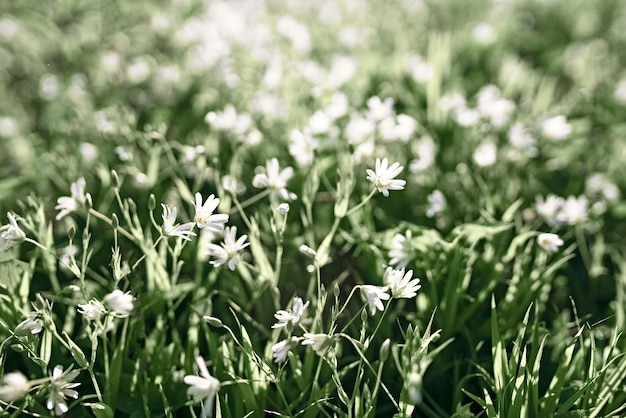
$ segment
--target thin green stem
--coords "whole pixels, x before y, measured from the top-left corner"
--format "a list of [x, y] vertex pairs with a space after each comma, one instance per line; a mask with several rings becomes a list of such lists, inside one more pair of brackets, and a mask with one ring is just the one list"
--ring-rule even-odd
[[377, 191], [376, 187], [369, 194], [369, 195], [364, 198], [363, 201], [354, 207], [348, 210], [345, 216], [348, 216], [356, 211], [366, 204], [374, 195]]

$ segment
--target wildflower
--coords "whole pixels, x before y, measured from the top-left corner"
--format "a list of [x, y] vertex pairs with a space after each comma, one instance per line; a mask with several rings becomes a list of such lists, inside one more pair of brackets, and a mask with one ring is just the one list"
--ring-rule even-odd
[[328, 115], [325, 112], [317, 110], [309, 119], [308, 127], [313, 135], [323, 134], [328, 132], [332, 125], [332, 121]]
[[163, 230], [164, 235], [169, 236], [179, 237], [190, 242], [191, 240], [190, 236], [195, 236], [196, 234], [190, 230], [194, 227], [194, 222], [189, 222], [181, 225], [179, 224], [175, 224], [177, 213], [176, 207], [170, 209], [166, 204], [161, 204], [163, 209], [163, 213], [162, 217], [163, 221], [162, 232]]
[[272, 158], [266, 162], [266, 172], [255, 175], [252, 182], [253, 186], [257, 188], [270, 188], [272, 191], [272, 196], [274, 199], [279, 198], [286, 200], [292, 200], [296, 198], [295, 194], [289, 192], [286, 188], [287, 181], [292, 177], [293, 177], [294, 171], [292, 167], [287, 167], [280, 171], [279, 170], [279, 164], [277, 158]]
[[626, 104], [626, 78], [619, 81], [616, 87], [613, 95], [615, 99], [619, 102], [623, 104]]
[[373, 316], [378, 308], [379, 311], [384, 311], [384, 306], [381, 300], [388, 300], [390, 297], [390, 295], [386, 293], [388, 289], [387, 285], [383, 287], [371, 285], [361, 285], [362, 294], [368, 302], [370, 311]]
[[310, 345], [317, 355], [323, 356], [332, 345], [333, 341], [332, 337], [326, 334], [321, 334], [303, 333], [304, 339], [302, 342], [302, 345]]
[[388, 285], [390, 291], [393, 298], [411, 298], [415, 297], [417, 292], [421, 287], [419, 278], [413, 278], [413, 271], [411, 270], [405, 273], [405, 268], [397, 269], [387, 268], [384, 277], [385, 284]]
[[58, 221], [68, 214], [77, 210], [80, 206], [84, 205], [86, 200], [85, 189], [86, 183], [85, 179], [81, 177], [76, 182], [72, 183], [70, 189], [71, 193], [70, 197], [65, 196], [57, 198], [57, 205], [55, 209], [60, 211], [55, 218]]
[[389, 190], [403, 190], [406, 183], [406, 180], [398, 180], [394, 178], [405, 168], [397, 162], [394, 163], [390, 166], [388, 166], [388, 161], [385, 157], [382, 161], [378, 158], [376, 158], [375, 172], [370, 169], [366, 169], [367, 179], [373, 183], [380, 193], [387, 197], [389, 196]]
[[564, 241], [556, 234], [550, 233], [542, 233], [538, 235], [537, 241], [540, 246], [549, 253], [557, 251], [559, 247], [563, 245]]
[[220, 384], [219, 380], [212, 376], [210, 374], [206, 366], [206, 363], [201, 356], [196, 356], [196, 362], [200, 372], [200, 376], [192, 375], [186, 375], [183, 380], [185, 384], [190, 385], [187, 391], [188, 395], [193, 397], [195, 401], [200, 401], [204, 400], [203, 411], [202, 417], [212, 415], [212, 408], [215, 397], [220, 388]]
[[557, 220], [570, 225], [574, 225], [583, 221], [587, 218], [588, 206], [588, 200], [584, 195], [577, 198], [573, 196], [569, 196], [563, 203], [557, 216]]
[[434, 163], [435, 159], [436, 148], [433, 140], [428, 136], [424, 136], [419, 141], [417, 150], [418, 158], [411, 161], [410, 163], [409, 170], [413, 173], [418, 173], [422, 172], [426, 170]]
[[372, 138], [376, 127], [374, 122], [359, 115], [353, 115], [345, 127], [344, 132], [347, 139], [350, 144], [360, 144], [365, 142]]
[[571, 125], [568, 124], [564, 115], [559, 115], [554, 117], [546, 119], [541, 122], [541, 131], [544, 137], [557, 141], [565, 139], [571, 134], [572, 129]]
[[18, 244], [24, 241], [26, 237], [25, 233], [19, 226], [14, 216], [8, 211], [7, 216], [9, 221], [9, 225], [5, 225], [0, 227], [0, 253], [1, 253]]
[[27, 378], [20, 371], [14, 371], [16, 372], [6, 373], [3, 377], [0, 386], [0, 400], [10, 403], [19, 399], [31, 390], [31, 384]]
[[427, 197], [428, 201], [428, 205], [426, 213], [427, 217], [431, 218], [437, 214], [443, 212], [446, 206], [446, 201], [445, 197], [441, 191], [436, 189]]
[[72, 388], [74, 388], [80, 385], [80, 383], [71, 383], [78, 376], [79, 372], [78, 370], [71, 370], [71, 367], [64, 372], [62, 366], [58, 365], [53, 369], [49, 390], [48, 398], [45, 406], [50, 410], [54, 409], [56, 415], [59, 416], [65, 414], [69, 409], [66, 402], [67, 397], [78, 399], [78, 392]]
[[234, 271], [239, 261], [239, 257], [238, 253], [250, 244], [246, 243], [247, 235], [243, 235], [236, 240], [237, 227], [233, 226], [234, 227], [226, 227], [224, 231], [224, 239], [220, 246], [215, 244], [209, 243], [206, 248], [207, 249], [206, 254], [218, 258], [210, 263], [217, 267], [227, 263], [229, 270]]
[[318, 146], [318, 141], [313, 136], [310, 129], [306, 128], [301, 132], [297, 130], [293, 130], [290, 136], [291, 142], [289, 146], [289, 151], [296, 161], [299, 166], [308, 166], [313, 162], [314, 156], [314, 151]]
[[557, 215], [560, 209], [564, 202], [563, 198], [552, 194], [549, 194], [545, 199], [539, 195], [536, 199], [536, 209], [538, 214], [543, 218], [544, 218], [549, 225], [555, 225], [557, 222]]
[[276, 209], [279, 214], [283, 216], [287, 215], [290, 209], [290, 207], [288, 203], [282, 203], [278, 205]]
[[484, 142], [473, 152], [473, 160], [478, 166], [483, 167], [491, 166], [496, 163], [497, 159], [497, 150], [496, 145], [491, 142]]
[[410, 258], [410, 254], [412, 249], [412, 234], [411, 230], [406, 230], [405, 235], [399, 234], [395, 234], [392, 238], [391, 244], [392, 248], [389, 252], [389, 256], [391, 259], [389, 264], [401, 268], [405, 267], [408, 263]]
[[30, 334], [34, 335], [42, 331], [44, 325], [38, 313], [34, 312], [31, 312], [26, 319], [16, 326], [15, 334], [20, 335], [26, 335]]
[[224, 229], [224, 224], [229, 220], [229, 215], [225, 214], [213, 214], [219, 203], [221, 201], [212, 194], [207, 198], [204, 204], [202, 202], [202, 196], [200, 193], [196, 193], [195, 198], [195, 205], [196, 211], [194, 219], [199, 229], [206, 228], [217, 231]]
[[537, 150], [534, 146], [535, 140], [533, 136], [524, 131], [523, 125], [519, 122], [515, 122], [509, 130], [508, 134], [508, 138], [511, 145], [517, 149], [526, 153], [528, 156], [533, 157], [537, 155]]
[[289, 351], [295, 347], [298, 343], [298, 338], [293, 336], [288, 339], [283, 340], [275, 344], [271, 347], [273, 360], [277, 363], [283, 363], [287, 358]]
[[274, 315], [278, 322], [273, 325], [272, 328], [281, 328], [287, 326], [290, 322], [293, 326], [298, 323], [309, 305], [309, 300], [304, 304], [302, 299], [296, 296], [293, 300], [292, 307], [291, 311], [282, 310], [278, 310]]
[[130, 313], [134, 308], [134, 297], [128, 292], [125, 293], [118, 289], [117, 289], [112, 292], [108, 294], [104, 297], [104, 300], [111, 310], [120, 315], [126, 315]]
[[232, 194], [236, 194], [236, 195], [244, 193], [246, 189], [244, 184], [239, 181], [233, 176], [226, 175], [221, 178], [221, 184], [223, 189], [228, 192]]
[[419, 55], [411, 56], [407, 59], [407, 66], [409, 70], [414, 81], [418, 83], [425, 83], [429, 81], [432, 77], [434, 73], [433, 68]]
[[394, 100], [391, 98], [387, 98], [383, 101], [377, 96], [373, 96], [367, 100], [368, 111], [366, 113], [367, 119], [378, 122], [388, 117], [393, 116], [394, 112], [393, 110]]
[[79, 304], [77, 309], [79, 313], [86, 317], [89, 320], [98, 320], [105, 312], [105, 308], [103, 304], [97, 300], [93, 299], [86, 304]]

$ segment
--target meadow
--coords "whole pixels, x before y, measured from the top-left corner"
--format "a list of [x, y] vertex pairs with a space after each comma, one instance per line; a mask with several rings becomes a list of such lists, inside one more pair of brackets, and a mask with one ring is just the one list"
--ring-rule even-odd
[[24, 0], [0, 3], [0, 415], [8, 417], [455, 417], [618, 417], [626, 412], [626, 239], [626, 35], [626, 2], [615, 0], [318, 0], [172, 0], [168, 1]]

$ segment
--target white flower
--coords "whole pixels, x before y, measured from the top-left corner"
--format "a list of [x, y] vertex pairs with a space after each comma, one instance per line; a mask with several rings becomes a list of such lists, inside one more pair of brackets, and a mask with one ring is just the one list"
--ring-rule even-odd
[[551, 252], [556, 252], [560, 246], [564, 245], [564, 241], [556, 234], [550, 233], [542, 233], [538, 235], [537, 241], [540, 246], [545, 250], [550, 253]]
[[212, 194], [207, 198], [204, 204], [202, 202], [202, 196], [200, 193], [196, 193], [195, 198], [195, 203], [194, 205], [196, 209], [194, 220], [199, 229], [205, 228], [217, 231], [223, 230], [225, 223], [229, 220], [229, 215], [225, 214], [213, 214], [213, 213], [221, 201]]
[[24, 241], [26, 237], [25, 233], [19, 226], [14, 216], [8, 211], [7, 216], [9, 221], [9, 225], [5, 225], [0, 227], [0, 253], [1, 253], [14, 246]]
[[304, 304], [302, 299], [298, 297], [294, 297], [292, 304], [292, 308], [291, 311], [282, 310], [278, 310], [274, 315], [278, 322], [273, 325], [272, 328], [281, 328], [287, 326], [290, 322], [293, 326], [298, 323], [309, 305], [309, 300]]
[[427, 217], [431, 218], [437, 214], [443, 212], [446, 206], [446, 201], [445, 197], [441, 191], [436, 189], [427, 197], [428, 201], [428, 205], [426, 213]]
[[409, 170], [413, 173], [419, 173], [424, 171], [431, 167], [435, 160], [436, 147], [434, 141], [429, 136], [425, 136], [420, 139], [417, 148], [418, 157], [410, 162]]
[[292, 167], [287, 167], [282, 170], [279, 170], [279, 162], [275, 157], [266, 162], [265, 172], [255, 175], [252, 182], [253, 186], [257, 188], [268, 188], [272, 190], [272, 197], [275, 199], [280, 198], [284, 200], [292, 200], [296, 198], [295, 194], [289, 192], [286, 188], [287, 181], [294, 175], [294, 171]]
[[496, 145], [491, 142], [484, 142], [474, 151], [473, 156], [473, 160], [478, 166], [483, 167], [491, 166], [496, 163], [497, 159], [497, 150]]
[[567, 122], [565, 115], [559, 115], [554, 117], [546, 119], [541, 122], [541, 131], [544, 137], [557, 141], [565, 139], [571, 134], [572, 128]]
[[214, 399], [220, 388], [220, 381], [211, 375], [206, 367], [206, 363], [201, 356], [196, 356], [196, 362], [200, 372], [200, 376], [194, 375], [186, 375], [183, 379], [184, 383], [190, 386], [187, 391], [188, 395], [193, 397], [194, 401], [200, 401], [204, 400], [203, 412], [202, 416], [204, 417], [212, 415], [212, 410]]
[[475, 40], [482, 44], [487, 44], [494, 40], [494, 30], [492, 26], [487, 23], [482, 22], [475, 26], [473, 32], [473, 36]]
[[411, 74], [414, 81], [418, 83], [425, 83], [429, 81], [432, 77], [434, 73], [433, 68], [419, 55], [410, 56], [407, 60], [407, 66]]
[[296, 161], [299, 166], [308, 166], [313, 162], [315, 149], [318, 147], [318, 141], [314, 138], [310, 129], [306, 128], [301, 132], [294, 129], [290, 135], [291, 142], [289, 146], [289, 151]]
[[517, 149], [525, 152], [528, 156], [533, 157], [537, 155], [537, 150], [534, 145], [535, 141], [534, 137], [526, 132], [525, 131], [523, 125], [519, 122], [515, 122], [509, 130], [508, 134], [508, 138], [511, 145]]
[[163, 223], [162, 230], [164, 235], [168, 236], [179, 237], [190, 242], [191, 240], [190, 236], [196, 236], [196, 234], [190, 230], [194, 227], [194, 222], [189, 222], [181, 225], [179, 224], [175, 224], [176, 221], [177, 211], [176, 207], [171, 209], [166, 205], [162, 203], [161, 205], [163, 209], [163, 216], [162, 214]]
[[564, 201], [556, 218], [560, 222], [565, 223], [570, 225], [574, 225], [583, 221], [587, 218], [588, 206], [588, 199], [584, 195], [577, 198], [573, 196], [570, 196]]
[[412, 249], [412, 234], [411, 230], [407, 230], [404, 235], [400, 234], [396, 234], [392, 237], [391, 244], [392, 249], [389, 252], [389, 256], [391, 259], [389, 264], [401, 268], [405, 267], [409, 263], [410, 256]]
[[279, 214], [283, 216], [287, 215], [290, 209], [290, 207], [288, 203], [282, 203], [278, 205], [276, 209]]
[[66, 402], [67, 397], [78, 399], [78, 392], [72, 388], [74, 388], [80, 385], [80, 383], [71, 383], [79, 374], [79, 370], [71, 370], [71, 366], [67, 371], [63, 372], [62, 366], [58, 365], [53, 369], [49, 390], [48, 398], [45, 406], [50, 410], [54, 409], [56, 415], [59, 416], [65, 414], [69, 409]]
[[31, 384], [27, 378], [21, 372], [15, 371], [17, 372], [6, 373], [3, 377], [0, 386], [0, 400], [10, 403], [21, 398], [30, 391]]
[[564, 202], [564, 198], [551, 194], [549, 194], [545, 199], [539, 195], [536, 199], [536, 209], [538, 214], [543, 218], [544, 218], [549, 225], [555, 225], [557, 222], [557, 215], [562, 206]]
[[287, 358], [289, 351], [295, 347], [298, 343], [298, 338], [293, 336], [288, 339], [283, 340], [275, 344], [271, 347], [273, 360], [277, 363], [283, 363]]
[[383, 101], [377, 96], [373, 96], [367, 100], [368, 111], [366, 113], [367, 119], [377, 122], [394, 115], [393, 107], [394, 103], [393, 98], [387, 98]]
[[72, 183], [70, 189], [71, 193], [70, 197], [65, 196], [57, 198], [57, 206], [55, 206], [55, 210], [60, 210], [55, 219], [58, 221], [68, 214], [75, 211], [86, 202], [85, 190], [86, 182], [84, 178], [80, 177], [76, 182]]
[[86, 304], [79, 304], [77, 309], [79, 313], [86, 317], [89, 320], [98, 320], [105, 312], [105, 308], [103, 304], [98, 300], [92, 299]]
[[301, 344], [304, 345], [310, 345], [317, 355], [323, 356], [332, 345], [333, 341], [332, 337], [326, 334], [303, 333], [304, 339]]
[[126, 315], [130, 313], [134, 308], [134, 297], [128, 292], [125, 293], [118, 289], [117, 289], [112, 292], [106, 295], [104, 298], [105, 303], [109, 306], [109, 308], [118, 314], [122, 315]]
[[313, 135], [323, 134], [328, 132], [332, 125], [332, 121], [328, 115], [325, 112], [317, 110], [309, 119], [308, 127]]
[[380, 193], [387, 197], [389, 196], [389, 190], [403, 190], [406, 183], [406, 180], [398, 180], [394, 178], [405, 168], [397, 162], [394, 163], [390, 166], [388, 166], [388, 159], [384, 158], [381, 162], [380, 158], [376, 158], [375, 172], [370, 169], [366, 170], [368, 180], [372, 182]]
[[413, 271], [410, 270], [405, 273], [405, 268], [397, 269], [393, 269], [388, 267], [385, 272], [384, 280], [386, 285], [388, 285], [390, 291], [393, 298], [411, 298], [415, 297], [417, 292], [421, 287], [419, 278], [413, 278]]
[[377, 309], [380, 311], [384, 311], [384, 306], [381, 300], [388, 300], [390, 297], [390, 295], [386, 293], [388, 289], [387, 285], [383, 287], [371, 285], [361, 285], [362, 294], [368, 302], [371, 314], [374, 315]]
[[221, 178], [221, 184], [223, 189], [228, 192], [232, 194], [241, 194], [245, 192], [246, 188], [244, 184], [239, 181], [234, 177], [229, 175], [226, 175]]
[[454, 116], [457, 123], [461, 126], [465, 127], [469, 127], [473, 126], [477, 124], [480, 118], [480, 114], [479, 110], [462, 107], [455, 110]]
[[43, 322], [39, 316], [36, 312], [31, 312], [26, 319], [21, 322], [17, 325], [15, 330], [15, 334], [19, 335], [36, 334], [42, 331], [44, 326]]
[[614, 92], [614, 98], [618, 101], [623, 104], [626, 104], [626, 78], [621, 80], [620, 80], [617, 85]]
[[218, 267], [226, 263], [231, 271], [234, 271], [239, 261], [239, 252], [250, 244], [246, 243], [247, 235], [243, 235], [237, 239], [236, 237], [237, 227], [233, 226], [234, 227], [226, 227], [224, 231], [224, 241], [219, 245], [208, 243], [206, 249], [206, 254], [218, 259], [211, 261], [211, 264]]
[[358, 114], [352, 116], [345, 128], [344, 131], [346, 138], [350, 144], [360, 144], [367, 141], [372, 138], [376, 127], [374, 122], [361, 116]]

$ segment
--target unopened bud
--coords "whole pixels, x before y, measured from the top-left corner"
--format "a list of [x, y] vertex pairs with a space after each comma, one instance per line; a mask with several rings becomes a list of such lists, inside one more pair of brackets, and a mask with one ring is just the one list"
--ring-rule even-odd
[[218, 318], [206, 315], [204, 317], [203, 315], [203, 320], [213, 327], [219, 328], [223, 327], [223, 322], [219, 319]]
[[117, 173], [116, 170], [111, 170], [111, 174], [112, 184], [114, 188], [119, 189], [120, 185], [120, 181]]
[[308, 246], [304, 244], [299, 247], [299, 250], [301, 253], [313, 258], [316, 258], [317, 256], [316, 252], [311, 248]]
[[289, 212], [290, 208], [289, 204], [287, 203], [281, 203], [276, 209], [279, 214], [285, 216]]
[[152, 211], [155, 209], [156, 205], [156, 199], [154, 195], [155, 194], [150, 194], [148, 204], [148, 208], [151, 212]]

